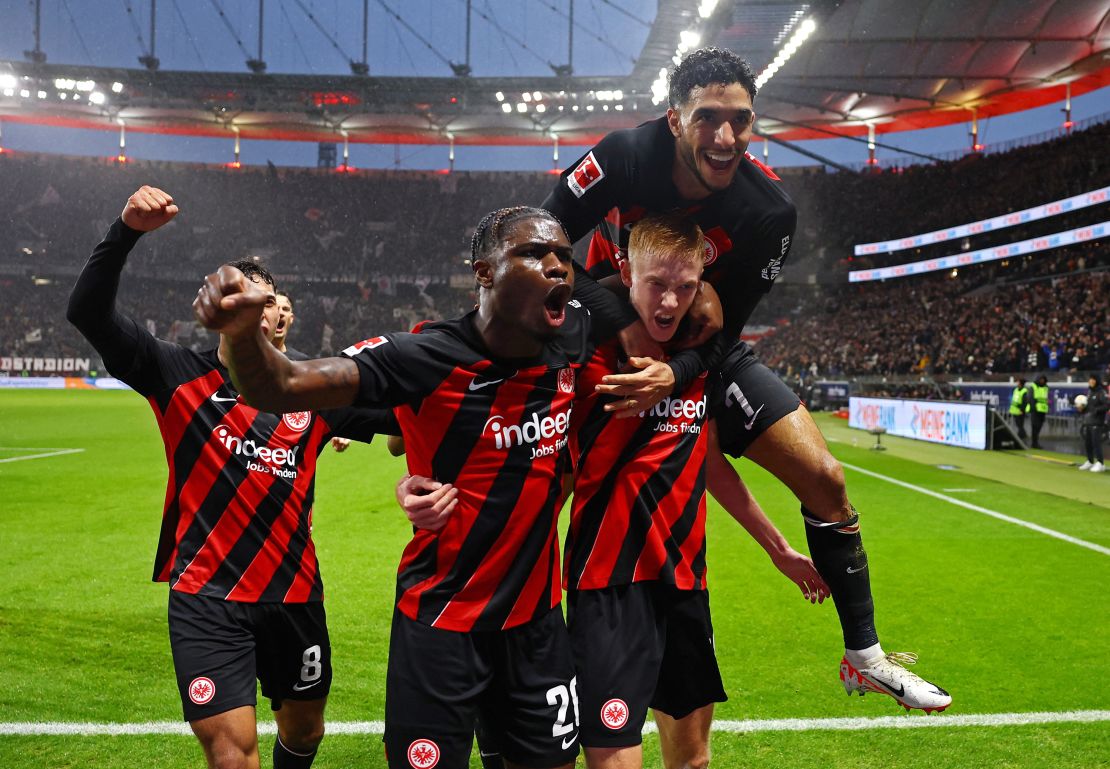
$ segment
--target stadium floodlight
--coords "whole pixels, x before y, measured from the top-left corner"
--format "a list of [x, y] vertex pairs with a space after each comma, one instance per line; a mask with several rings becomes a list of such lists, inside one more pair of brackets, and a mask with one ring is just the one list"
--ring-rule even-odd
[[501, 105], [502, 111], [505, 113], [511, 113], [513, 109], [511, 104], [504, 101]]
[[533, 90], [532, 95], [533, 100], [538, 101], [542, 100], [542, 93], [538, 91], [534, 91]]
[[538, 103], [535, 108], [537, 113], [544, 113], [546, 110], [546, 106], [542, 103]]
[[105, 95], [99, 92], [92, 92], [89, 96], [89, 101], [94, 104], [99, 105], [103, 104], [105, 101]]
[[3, 92], [4, 96], [9, 97], [13, 97], [15, 93], [14, 89], [10, 88], [5, 88]]
[[710, 17], [717, 6], [718, 0], [702, 0], [698, 7], [698, 13], [701, 18], [705, 19]]
[[498, 102], [504, 102], [505, 97], [503, 92], [499, 91], [495, 93], [495, 97]]
[[684, 46], [688, 49], [695, 48], [701, 43], [701, 34], [694, 30], [685, 30], [680, 33], [680, 46]]
[[0, 74], [0, 88], [9, 89], [14, 89], [18, 84], [17, 78], [8, 74]]
[[47, 92], [43, 90], [39, 90], [38, 92], [37, 90], [37, 97], [40, 99], [46, 99], [48, 94], [47, 93]]
[[118, 94], [122, 92], [123, 88], [123, 84], [119, 82], [113, 82], [111, 86], [112, 92]]
[[23, 98], [29, 98], [31, 94], [29, 90], [27, 89], [24, 89], [20, 90], [20, 96]]
[[623, 92], [619, 88], [613, 92], [613, 97], [615, 100], [620, 101], [624, 98]]
[[[816, 29], [817, 25], [813, 18], [806, 18], [780, 50], [771, 62], [756, 79], [755, 84], [757, 89], [762, 88], [793, 55]], [[794, 24], [794, 18], [790, 23]]]
[[527, 92], [523, 92], [525, 93], [522, 93], [522, 98], [523, 102], [527, 103], [531, 101], [531, 93]]
[[62, 78], [57, 78], [54, 82], [55, 87], [60, 90], [70, 90], [74, 89], [76, 85], [76, 81], [72, 79]]
[[617, 111], [623, 111], [624, 107], [623, 104], [616, 104], [614, 108]]
[[96, 83], [92, 80], [86, 80], [82, 81], [75, 82], [75, 86], [78, 91], [85, 92], [90, 92], [94, 90]]
[[525, 113], [527, 110], [527, 103], [521, 102], [516, 105], [517, 113]]

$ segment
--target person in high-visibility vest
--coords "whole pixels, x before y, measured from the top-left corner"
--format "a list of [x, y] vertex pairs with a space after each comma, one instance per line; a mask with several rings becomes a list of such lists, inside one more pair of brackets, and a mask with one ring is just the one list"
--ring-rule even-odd
[[1019, 439], [1024, 442], [1027, 436], [1025, 429], [1025, 423], [1026, 415], [1032, 410], [1032, 397], [1027, 387], [1025, 378], [1018, 376], [1017, 383], [1012, 393], [1009, 412], [1015, 422]]
[[1046, 375], [1040, 375], [1032, 386], [1033, 406], [1031, 413], [1032, 448], [1041, 448], [1039, 441], [1039, 436], [1049, 410], [1049, 389], [1047, 385], [1047, 379]]

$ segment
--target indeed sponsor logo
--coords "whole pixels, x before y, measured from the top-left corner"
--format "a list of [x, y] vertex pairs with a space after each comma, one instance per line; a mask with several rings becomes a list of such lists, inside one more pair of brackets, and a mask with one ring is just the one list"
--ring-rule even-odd
[[233, 455], [247, 458], [247, 468], [252, 471], [269, 473], [285, 478], [297, 478], [297, 473], [295, 469], [300, 446], [289, 448], [280, 447], [274, 448], [264, 445], [259, 445], [254, 439], [245, 439], [232, 433], [226, 426], [221, 426], [214, 432], [218, 442]]
[[571, 409], [555, 414], [541, 417], [537, 413], [533, 413], [528, 420], [520, 424], [506, 424], [502, 416], [494, 415], [488, 419], [483, 429], [483, 436], [488, 431], [492, 434], [496, 448], [505, 450], [518, 446], [539, 443], [546, 439], [556, 438], [555, 443], [533, 448], [532, 458], [554, 455], [567, 445], [566, 433], [569, 425]]
[[639, 417], [656, 417], [668, 419], [684, 418], [689, 419], [704, 419], [707, 406], [704, 395], [700, 400], [684, 399], [668, 397], [651, 408], [639, 413]]

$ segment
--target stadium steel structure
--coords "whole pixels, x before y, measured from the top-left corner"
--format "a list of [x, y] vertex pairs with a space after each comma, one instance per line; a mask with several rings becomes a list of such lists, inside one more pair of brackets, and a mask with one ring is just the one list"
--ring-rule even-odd
[[173, 134], [330, 142], [465, 144], [493, 145], [590, 144], [612, 129], [632, 126], [663, 110], [661, 74], [683, 50], [707, 43], [727, 47], [748, 58], [763, 83], [757, 102], [758, 132], [779, 141], [846, 135], [863, 136], [976, 120], [1060, 101], [1110, 84], [1110, 1], [1100, 0], [660, 0], [647, 39], [630, 72], [609, 77], [576, 77], [571, 64], [553, 65], [549, 77], [491, 77], [471, 75], [468, 64], [443, 60], [443, 77], [375, 77], [364, 60], [352, 62], [349, 77], [267, 74], [260, 35], [258, 54], [243, 73], [161, 70], [154, 54], [154, 27], [139, 69], [123, 69], [53, 64], [39, 46], [37, 25], [24, 61], [0, 61], [0, 121]]

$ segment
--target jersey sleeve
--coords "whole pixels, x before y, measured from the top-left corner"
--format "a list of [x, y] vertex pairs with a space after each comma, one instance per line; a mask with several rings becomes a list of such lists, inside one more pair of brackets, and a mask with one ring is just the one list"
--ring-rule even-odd
[[590, 232], [614, 206], [619, 205], [626, 191], [636, 184], [636, 163], [631, 131], [616, 131], [608, 135], [561, 174], [558, 182], [542, 205], [563, 223], [573, 244]]
[[144, 395], [152, 395], [162, 382], [157, 363], [158, 359], [171, 354], [173, 345], [156, 339], [139, 323], [118, 311], [116, 301], [121, 274], [128, 255], [143, 234], [128, 227], [118, 217], [90, 257], [78, 277], [70, 296], [67, 309], [67, 318], [95, 348], [102, 358], [108, 372]]
[[428, 335], [399, 332], [365, 340], [348, 347], [341, 354], [353, 359], [358, 367], [360, 379], [359, 392], [354, 405], [369, 408], [392, 407], [416, 400], [433, 391], [443, 377], [436, 378], [435, 369], [427, 349]]
[[325, 420], [331, 435], [355, 440], [369, 444], [375, 435], [401, 435], [400, 425], [390, 408], [350, 407], [321, 412], [320, 416]]

